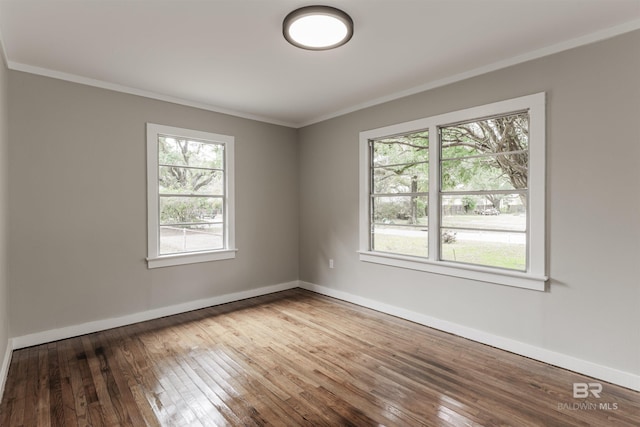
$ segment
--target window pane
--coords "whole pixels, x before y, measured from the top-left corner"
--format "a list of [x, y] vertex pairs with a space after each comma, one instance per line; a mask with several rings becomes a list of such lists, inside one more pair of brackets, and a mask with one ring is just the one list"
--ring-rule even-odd
[[441, 161], [442, 191], [472, 191], [518, 189], [526, 189], [528, 172], [528, 152], [522, 152], [469, 158], [461, 158]]
[[159, 190], [160, 194], [166, 193], [173, 194], [217, 195], [224, 195], [223, 184], [224, 175], [222, 171], [216, 171], [205, 169], [196, 169], [172, 166], [171, 167], [161, 166], [159, 169]]
[[474, 121], [451, 126], [441, 127], [441, 158], [453, 158], [492, 153], [499, 153], [528, 150], [529, 116], [527, 112]]
[[404, 225], [414, 224], [427, 225], [428, 205], [428, 196], [381, 196], [373, 198], [373, 218], [375, 223], [382, 224], [399, 224]]
[[379, 167], [373, 169], [374, 193], [403, 193], [428, 192], [428, 177], [429, 175], [427, 163], [415, 164], [417, 165]]
[[509, 195], [501, 194], [489, 194], [485, 195], [448, 195], [442, 196], [442, 226], [447, 227], [474, 228], [498, 230], [525, 231], [527, 226], [526, 205], [526, 195], [513, 194]]
[[428, 257], [428, 233], [426, 227], [401, 227], [390, 225], [375, 225], [373, 228], [372, 241], [372, 250], [376, 251], [423, 257]]
[[382, 139], [374, 141], [373, 148], [373, 166], [381, 166], [399, 164], [409, 164], [428, 161], [428, 132], [424, 131], [415, 133]]
[[497, 267], [522, 271], [526, 270], [526, 233], [520, 233], [476, 231], [443, 229], [441, 233], [441, 260], [452, 261], [492, 267]]
[[160, 196], [160, 225], [187, 223], [212, 222], [222, 222], [224, 217], [223, 212], [223, 199], [218, 197], [172, 197]]
[[171, 165], [200, 167], [218, 169], [224, 168], [224, 145], [168, 136], [161, 135], [158, 137], [159, 147], [159, 163]]
[[160, 254], [163, 255], [175, 253], [222, 249], [224, 248], [223, 224], [205, 224], [195, 226], [164, 226], [160, 227]]

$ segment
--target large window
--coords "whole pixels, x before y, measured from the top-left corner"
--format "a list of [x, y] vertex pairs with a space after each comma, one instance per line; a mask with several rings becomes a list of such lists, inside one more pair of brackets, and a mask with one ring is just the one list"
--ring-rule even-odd
[[232, 258], [235, 257], [233, 217], [233, 137], [147, 123], [148, 211], [148, 268]]
[[361, 133], [361, 243], [361, 260], [509, 285], [541, 290], [545, 287], [545, 222], [544, 194], [545, 128], [544, 93], [511, 100], [373, 130]]

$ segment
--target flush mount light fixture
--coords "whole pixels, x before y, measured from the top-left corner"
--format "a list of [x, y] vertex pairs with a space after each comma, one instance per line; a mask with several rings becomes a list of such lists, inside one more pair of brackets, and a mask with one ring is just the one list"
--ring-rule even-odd
[[353, 22], [349, 15], [338, 9], [327, 6], [309, 6], [295, 10], [287, 15], [283, 22], [283, 35], [288, 42], [297, 47], [310, 50], [326, 50], [338, 47], [348, 42], [351, 38], [353, 34]]

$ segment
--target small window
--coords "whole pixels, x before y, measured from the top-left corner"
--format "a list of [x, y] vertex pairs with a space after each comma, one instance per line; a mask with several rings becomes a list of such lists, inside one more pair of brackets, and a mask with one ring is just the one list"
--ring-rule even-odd
[[234, 237], [233, 164], [234, 137], [147, 123], [148, 209], [148, 268], [235, 258]]
[[545, 289], [545, 227], [544, 188], [545, 162], [544, 94], [538, 94], [361, 133], [361, 187], [360, 218], [361, 260], [515, 286], [541, 290]]

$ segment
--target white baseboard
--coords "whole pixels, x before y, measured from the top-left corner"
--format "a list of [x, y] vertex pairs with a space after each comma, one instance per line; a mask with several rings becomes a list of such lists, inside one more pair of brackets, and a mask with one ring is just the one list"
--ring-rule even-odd
[[298, 281], [284, 283], [203, 299], [188, 302], [150, 310], [114, 318], [105, 319], [34, 333], [12, 338], [13, 349], [18, 349], [55, 341], [100, 331], [186, 312], [268, 294], [299, 287]]
[[21, 336], [10, 339], [0, 370], [0, 399], [3, 391], [13, 350], [77, 336], [194, 310], [241, 300], [299, 287], [385, 313], [508, 351], [546, 363], [589, 376], [640, 392], [640, 375], [622, 371], [574, 357], [510, 339], [458, 324], [429, 316], [345, 292], [302, 281], [291, 282], [208, 298], [146, 311], [120, 317], [100, 320]]
[[503, 337], [448, 321], [436, 318], [345, 292], [306, 282], [300, 281], [300, 287], [315, 292], [408, 320], [419, 324], [450, 333], [546, 363], [589, 376], [640, 392], [640, 375], [622, 371], [574, 357]]
[[9, 339], [7, 345], [6, 351], [2, 360], [2, 364], [0, 366], [0, 402], [2, 401], [4, 390], [5, 385], [8, 374], [10, 363], [12, 356], [13, 347], [13, 343], [12, 339]]

